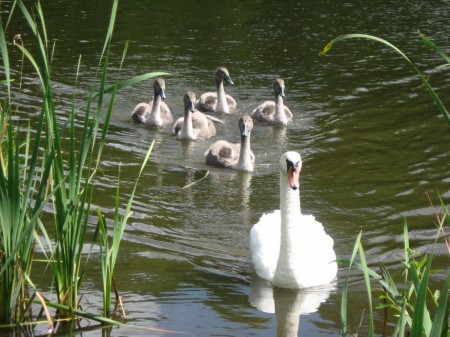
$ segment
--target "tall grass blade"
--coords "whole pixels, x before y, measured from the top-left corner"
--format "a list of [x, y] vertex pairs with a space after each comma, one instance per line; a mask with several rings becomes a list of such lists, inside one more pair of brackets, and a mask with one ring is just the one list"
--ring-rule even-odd
[[450, 114], [445, 107], [443, 103], [437, 94], [431, 86], [426, 78], [412, 61], [398, 48], [396, 46], [385, 40], [371, 35], [363, 34], [345, 34], [337, 37], [328, 43], [319, 54], [323, 55], [330, 51], [333, 46], [340, 41], [348, 39], [357, 38], [361, 38], [376, 41], [385, 45], [391, 48], [403, 57], [407, 62], [415, 71], [418, 75], [420, 79], [425, 86], [438, 108], [450, 126]]
[[97, 212], [100, 229], [101, 245], [101, 255], [103, 284], [103, 295], [104, 301], [103, 305], [104, 317], [110, 317], [111, 303], [111, 295], [113, 283], [113, 275], [121, 242], [126, 225], [130, 215], [132, 204], [140, 178], [153, 150], [155, 140], [153, 140], [149, 148], [142, 164], [131, 193], [123, 216], [120, 218], [119, 200], [120, 193], [119, 192], [120, 185], [118, 180], [116, 192], [113, 231], [112, 245], [110, 247], [105, 220], [98, 208]]
[[443, 57], [445, 61], [450, 64], [450, 58], [443, 50], [439, 48], [432, 42], [422, 33], [418, 32], [420, 37], [427, 46], [429, 47], [442, 57]]
[[[347, 307], [348, 287], [349, 275], [347, 275], [342, 291], [341, 300], [341, 335], [342, 337], [346, 337], [347, 335]], [[358, 247], [359, 247], [362, 234], [362, 232], [360, 232], [356, 240], [351, 257], [351, 258], [348, 264], [348, 270], [350, 271], [352, 267], [358, 252]]]
[[405, 330], [407, 322], [407, 315], [406, 304], [404, 304], [401, 309], [397, 323], [393, 332], [392, 337], [402, 337], [406, 336], [405, 334]]
[[358, 249], [359, 256], [361, 261], [361, 264], [367, 291], [369, 308], [369, 336], [372, 337], [374, 336], [374, 327], [373, 314], [372, 293], [370, 279], [369, 274], [369, 270], [365, 256], [365, 255], [361, 242], [359, 242]]
[[115, 22], [118, 6], [118, 0], [114, 0], [112, 6], [111, 14], [110, 15], [110, 19], [104, 45], [102, 50], [101, 59], [103, 58], [111, 43]]
[[431, 321], [429, 313], [427, 309], [426, 302], [426, 297], [428, 290], [428, 281], [429, 275], [431, 268], [431, 263], [433, 257], [429, 256], [424, 273], [423, 274], [421, 280], [418, 279], [417, 274], [415, 267], [412, 267], [415, 280], [415, 289], [417, 293], [417, 297], [414, 309], [414, 318], [412, 323], [411, 334], [413, 336], [422, 336], [424, 332], [426, 336], [430, 336], [431, 326]]
[[[155, 333], [162, 334], [160, 333], [167, 334], [176, 334], [187, 335], [192, 336], [192, 334], [186, 332], [156, 328], [127, 324], [107, 318], [96, 315], [95, 314], [78, 309], [74, 309], [63, 305], [47, 301], [44, 303], [49, 307], [57, 309], [61, 311], [73, 311], [73, 313], [80, 317], [93, 320], [101, 323], [113, 326], [120, 326], [127, 327], [139, 330], [143, 330]], [[41, 304], [41, 302], [37, 300], [32, 302], [36, 304]]]
[[432, 326], [430, 333], [430, 336], [442, 337], [446, 337], [448, 333], [449, 327], [449, 299], [450, 275], [448, 275], [446, 281], [442, 290], [438, 305], [438, 307]]
[[134, 85], [144, 81], [151, 78], [168, 75], [170, 74], [166, 72], [150, 72], [152, 73], [148, 73], [136, 76], [132, 78], [119, 83], [113, 86], [107, 88], [102, 92], [106, 93], [110, 93], [114, 90], [120, 90], [126, 87]]
[[207, 178], [209, 174], [209, 170], [204, 170], [205, 173], [204, 176], [199, 179], [188, 184], [183, 186], [182, 189], [186, 189], [191, 187], [203, 180]]
[[[9, 58], [8, 50], [6, 42], [5, 33], [3, 28], [3, 24], [1, 16], [0, 17], [0, 50], [3, 62], [4, 71], [6, 79], [5, 79], [4, 83], [7, 87], [7, 91], [8, 101], [9, 103], [11, 100], [11, 83], [10, 85], [11, 80]], [[1, 8], [1, 2], [0, 4], [0, 10]]]

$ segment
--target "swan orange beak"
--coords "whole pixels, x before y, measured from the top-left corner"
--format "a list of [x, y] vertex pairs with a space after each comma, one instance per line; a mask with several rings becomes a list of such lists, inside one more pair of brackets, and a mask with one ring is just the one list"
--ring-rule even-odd
[[293, 190], [297, 190], [298, 189], [300, 184], [299, 173], [299, 168], [297, 167], [290, 166], [288, 169], [288, 177], [289, 185]]

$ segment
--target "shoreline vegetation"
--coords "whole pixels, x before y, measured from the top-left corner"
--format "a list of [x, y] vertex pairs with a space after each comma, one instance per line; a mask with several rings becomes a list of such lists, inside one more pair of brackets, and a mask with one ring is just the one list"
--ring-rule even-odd
[[[49, 44], [43, 9], [39, 1], [30, 11], [21, 0], [16, 0], [12, 5], [7, 23], [14, 19], [14, 15], [23, 15], [35, 40], [34, 53], [25, 47], [20, 35], [15, 36], [13, 46], [22, 52], [21, 73], [25, 62], [29, 62], [38, 77], [42, 92], [42, 102], [37, 128], [32, 130], [29, 122], [26, 132], [14, 116], [15, 111], [19, 109], [20, 98], [21, 78], [16, 83], [12, 76], [6, 32], [8, 25], [4, 26], [0, 18], [0, 47], [4, 72], [1, 84], [7, 88], [7, 96], [1, 104], [0, 183], [1, 260], [0, 279], [0, 328], [30, 327], [39, 323], [47, 323], [49, 333], [55, 332], [57, 327], [72, 330], [78, 327], [77, 319], [81, 318], [96, 321], [105, 326], [128, 325], [112, 318], [126, 318], [116, 313], [121, 305], [121, 300], [114, 286], [113, 276], [122, 237], [129, 216], [138, 181], [150, 157], [154, 144], [154, 140], [149, 146], [124, 212], [119, 208], [120, 178], [117, 179], [116, 202], [111, 227], [107, 229], [106, 220], [98, 208], [92, 213], [94, 189], [93, 181], [101, 165], [103, 148], [105, 144], [117, 91], [150, 78], [168, 74], [159, 72], [144, 74], [122, 82], [108, 77], [110, 48], [118, 5], [118, 0], [113, 3], [108, 27], [94, 82], [91, 87], [85, 108], [75, 106], [76, 94], [73, 95], [70, 117], [65, 125], [60, 125], [57, 119], [51, 77], [52, 57], [56, 47]], [[83, 283], [84, 266], [88, 265], [91, 252], [87, 254], [82, 249], [87, 242], [88, 219], [97, 214], [98, 222], [90, 247], [99, 245], [103, 288], [103, 313], [98, 315], [82, 311], [79, 305]], [[36, 246], [43, 253], [47, 266], [53, 272], [53, 281], [57, 303], [51, 302], [36, 288], [30, 276]], [[52, 220], [54, 237], [50, 237], [48, 230], [52, 223], [41, 221], [45, 206], [54, 210]], [[77, 111], [84, 111], [84, 123], [81, 137], [75, 129], [75, 119], [80, 117]], [[175, 332], [150, 327], [134, 327], [162, 333]], [[41, 306], [41, 312], [34, 316], [31, 310], [33, 305]], [[74, 87], [76, 93], [81, 60], [80, 56]], [[69, 151], [63, 151], [62, 142], [67, 136]], [[116, 303], [113, 311], [111, 297], [114, 290]], [[127, 46], [125, 45], [121, 65], [125, 59]], [[107, 87], [108, 81], [112, 81], [114, 85]]]
[[[114, 271], [122, 237], [129, 217], [137, 185], [152, 153], [154, 141], [149, 146], [127, 204], [123, 209], [120, 204], [120, 171], [118, 174], [113, 219], [106, 219], [98, 208], [93, 210], [94, 185], [93, 181], [101, 165], [103, 148], [105, 144], [117, 91], [153, 77], [170, 75], [166, 73], [148, 73], [123, 81], [119, 81], [120, 70], [110, 78], [109, 69], [109, 54], [119, 0], [113, 0], [109, 23], [96, 74], [84, 107], [75, 106], [77, 95], [73, 94], [69, 120], [62, 126], [57, 118], [51, 80], [52, 57], [57, 47], [49, 42], [43, 10], [39, 1], [30, 11], [21, 0], [14, 0], [6, 24], [0, 19], [0, 48], [3, 72], [0, 83], [8, 92], [1, 102], [0, 181], [0, 329], [31, 328], [37, 324], [47, 324], [49, 333], [60, 329], [76, 330], [80, 318], [98, 322], [100, 328], [120, 325], [162, 333], [190, 334], [147, 327], [129, 325], [121, 321], [125, 318], [120, 297], [114, 286]], [[362, 234], [358, 235], [350, 260], [338, 260], [344, 268], [361, 270], [367, 289], [369, 309], [369, 336], [375, 336], [373, 320], [374, 303], [372, 299], [379, 291], [371, 286], [374, 281], [382, 290], [380, 309], [389, 311], [389, 320], [395, 320], [394, 336], [448, 336], [448, 327], [450, 274], [441, 289], [434, 291], [428, 287], [433, 255], [416, 256], [409, 246], [407, 222], [405, 218], [404, 229], [404, 278], [398, 287], [386, 267], [380, 265], [380, 273], [367, 265], [361, 240]], [[6, 39], [8, 26], [16, 15], [23, 15], [34, 39], [33, 52], [26, 47], [20, 36], [15, 36], [13, 46], [21, 52], [21, 72], [25, 62], [29, 63], [39, 79], [42, 92], [42, 102], [36, 128], [31, 129], [30, 121], [25, 129], [14, 116], [20, 105], [21, 79], [13, 78], [10, 55], [11, 46]], [[98, 245], [102, 276], [103, 309], [100, 315], [80, 310], [79, 300], [82, 295], [84, 268], [90, 261], [91, 252], [84, 253], [82, 247]], [[49, 302], [35, 285], [31, 276], [36, 249], [42, 252], [48, 269], [52, 272], [56, 302]], [[351, 34], [336, 38], [325, 47], [321, 54], [327, 53], [335, 43], [350, 38], [363, 38], [378, 41], [392, 48], [404, 58], [415, 70], [446, 120], [450, 125], [450, 116], [444, 105], [423, 74], [399, 49], [382, 39], [360, 34]], [[347, 336], [348, 276], [342, 294], [341, 319], [341, 336]], [[440, 234], [450, 227], [448, 208], [441, 202], [442, 213], [438, 218]], [[421, 33], [421, 40], [450, 65], [450, 58]], [[98, 221], [93, 238], [88, 242], [88, 219], [94, 215]], [[82, 133], [75, 129], [75, 119], [80, 118], [79, 111], [84, 111]], [[42, 216], [46, 207], [53, 209], [52, 216]], [[68, 151], [63, 151], [63, 140], [68, 137]], [[125, 45], [120, 65], [126, 57], [127, 45]], [[41, 308], [37, 314], [32, 313], [32, 306]], [[74, 87], [75, 93], [79, 78], [77, 71]], [[114, 309], [111, 296], [115, 293]], [[80, 70], [81, 56], [77, 65]]]

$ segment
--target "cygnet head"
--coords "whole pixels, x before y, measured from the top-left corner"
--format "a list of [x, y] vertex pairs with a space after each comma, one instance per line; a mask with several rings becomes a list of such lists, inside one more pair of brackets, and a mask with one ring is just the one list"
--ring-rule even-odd
[[188, 110], [192, 112], [195, 112], [195, 108], [196, 96], [194, 92], [192, 91], [187, 91], [185, 94], [183, 99], [186, 112]]
[[229, 74], [228, 70], [224, 67], [220, 67], [216, 69], [214, 73], [214, 76], [216, 80], [221, 81], [225, 80], [226, 82], [230, 84], [234, 84], [229, 75]]
[[280, 174], [287, 176], [288, 183], [290, 187], [294, 190], [298, 189], [300, 184], [299, 175], [302, 165], [302, 161], [299, 153], [294, 151], [288, 151], [281, 156], [280, 163]]
[[253, 119], [248, 115], [243, 115], [239, 120], [239, 128], [241, 132], [241, 136], [245, 137], [249, 136], [250, 133], [253, 127]]
[[154, 83], [154, 89], [155, 95], [159, 95], [162, 99], [165, 99], [166, 98], [165, 93], [165, 81], [161, 78], [157, 78]]
[[285, 84], [283, 79], [279, 78], [273, 82], [273, 87], [275, 94], [275, 96], [280, 96], [285, 97], [285, 91], [284, 93], [285, 88]]

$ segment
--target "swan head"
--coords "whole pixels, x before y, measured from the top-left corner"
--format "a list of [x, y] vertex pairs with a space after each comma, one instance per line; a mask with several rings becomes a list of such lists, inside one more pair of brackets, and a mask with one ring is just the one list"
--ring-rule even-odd
[[283, 79], [279, 78], [273, 82], [273, 88], [276, 96], [286, 97], [285, 96], [285, 91], [284, 93], [285, 88], [285, 84]]
[[288, 183], [291, 189], [296, 190], [299, 188], [300, 182], [299, 176], [302, 165], [302, 161], [299, 153], [294, 151], [288, 151], [281, 156], [280, 163], [280, 172], [282, 175], [286, 175]]
[[166, 98], [165, 93], [165, 81], [161, 78], [157, 78], [154, 83], [154, 88], [155, 96], [158, 95], [164, 100]]
[[243, 115], [239, 120], [239, 128], [241, 132], [241, 136], [245, 137], [249, 136], [250, 133], [253, 127], [253, 119], [248, 115]]
[[224, 67], [219, 67], [215, 70], [214, 74], [215, 80], [218, 81], [225, 81], [230, 84], [233, 85], [234, 83], [230, 78], [228, 70]]
[[192, 91], [187, 91], [185, 94], [183, 99], [186, 113], [188, 111], [195, 112], [195, 108], [196, 96], [194, 92]]

